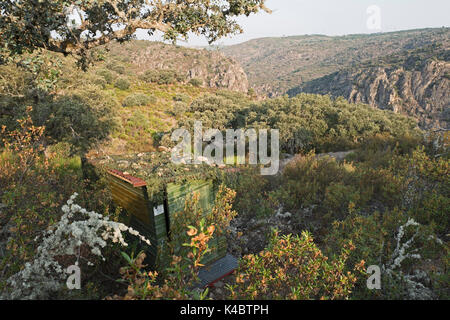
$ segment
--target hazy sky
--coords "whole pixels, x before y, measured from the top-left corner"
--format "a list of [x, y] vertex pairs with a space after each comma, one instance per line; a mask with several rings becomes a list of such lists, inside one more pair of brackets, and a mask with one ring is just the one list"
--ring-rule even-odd
[[[272, 14], [261, 13], [239, 19], [240, 23], [244, 30], [243, 34], [221, 39], [216, 44], [234, 44], [261, 37], [293, 35], [315, 34], [338, 35], [361, 33], [386, 32], [409, 29], [450, 26], [450, 0], [268, 0], [265, 5], [273, 10]], [[206, 41], [202, 38], [192, 36], [187, 45], [207, 45]], [[381, 29], [369, 29], [367, 22], [371, 17], [380, 22]], [[376, 6], [380, 9], [379, 13], [379, 20], [374, 16], [378, 16], [374, 11], [368, 14], [367, 9], [372, 6]], [[138, 39], [150, 39], [144, 32], [138, 32]], [[158, 40], [160, 37], [152, 37], [151, 40]]]

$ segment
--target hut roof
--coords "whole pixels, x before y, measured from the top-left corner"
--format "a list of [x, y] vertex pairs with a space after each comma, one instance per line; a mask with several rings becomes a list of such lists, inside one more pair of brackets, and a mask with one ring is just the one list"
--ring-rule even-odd
[[186, 165], [178, 164], [174, 164], [171, 160], [170, 152], [157, 152], [130, 154], [117, 156], [110, 155], [96, 158], [91, 158], [90, 161], [95, 167], [106, 171], [115, 170], [120, 170], [123, 174], [141, 179], [146, 182], [149, 195], [150, 196], [160, 192], [166, 184], [171, 183], [181, 184], [188, 181], [197, 180], [214, 180], [218, 178], [220, 172], [217, 168], [204, 163], [198, 165], [192, 164]]

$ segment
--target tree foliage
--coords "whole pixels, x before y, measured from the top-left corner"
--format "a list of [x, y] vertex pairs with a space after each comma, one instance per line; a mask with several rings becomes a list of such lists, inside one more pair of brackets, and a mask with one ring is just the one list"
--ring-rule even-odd
[[[280, 236], [275, 232], [272, 236], [268, 248], [257, 255], [247, 255], [241, 261], [236, 276], [236, 284], [230, 287], [231, 297], [241, 299], [324, 299], [348, 299], [357, 277], [351, 272], [346, 273], [344, 267], [350, 253], [355, 247], [350, 243], [343, 246], [341, 253], [337, 259], [329, 261], [316, 246], [311, 235], [307, 232], [303, 232], [300, 236]], [[355, 269], [360, 271], [364, 265], [364, 260], [355, 265]]]
[[421, 134], [413, 120], [393, 112], [375, 109], [365, 104], [351, 104], [342, 98], [333, 99], [328, 96], [309, 94], [301, 94], [292, 98], [286, 96], [259, 102], [252, 101], [244, 94], [228, 92], [220, 92], [214, 94], [206, 95], [194, 100], [186, 111], [185, 116], [179, 122], [179, 126], [193, 127], [194, 120], [202, 121], [204, 128], [215, 128], [222, 130], [233, 128], [280, 129], [280, 146], [283, 152], [293, 153], [306, 152], [314, 149], [321, 152], [340, 151], [355, 148], [365, 143], [372, 137], [378, 134], [385, 134], [391, 137], [410, 137], [412, 141]]
[[156, 31], [162, 32], [165, 39], [174, 41], [179, 37], [187, 38], [189, 32], [205, 36], [211, 42], [226, 35], [243, 32], [235, 18], [242, 15], [248, 16], [261, 10], [269, 11], [264, 5], [265, 0], [195, 0], [185, 1], [171, 0], [167, 1], [157, 0], [80, 0], [76, 1], [60, 0], [7, 0], [0, 3], [0, 44], [1, 50], [0, 61], [4, 61], [7, 56], [27, 52], [32, 52], [40, 48], [62, 53], [79, 55], [82, 66], [86, 66], [88, 62], [88, 49], [107, 43], [113, 40], [124, 41], [131, 39], [138, 29], [146, 29], [151, 36]]

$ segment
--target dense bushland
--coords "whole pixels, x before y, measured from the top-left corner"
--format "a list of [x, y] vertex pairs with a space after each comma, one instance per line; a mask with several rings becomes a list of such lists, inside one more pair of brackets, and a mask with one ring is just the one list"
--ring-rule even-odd
[[[0, 198], [3, 206], [0, 211], [1, 222], [3, 230], [1, 242], [1, 257], [0, 266], [1, 272], [0, 285], [1, 291], [9, 288], [5, 281], [11, 276], [24, 269], [27, 263], [31, 263], [35, 257], [39, 243], [38, 238], [47, 230], [59, 220], [62, 215], [61, 208], [73, 193], [79, 192], [78, 202], [84, 206], [106, 214], [114, 221], [118, 217], [112, 209], [110, 197], [103, 180], [93, 183], [84, 179], [79, 158], [70, 156], [70, 148], [63, 143], [47, 148], [44, 153], [45, 131], [44, 127], [34, 127], [30, 115], [28, 117], [18, 121], [18, 129], [8, 133], [3, 126], [3, 148], [0, 154]], [[86, 275], [84, 279], [86, 286], [83, 292], [87, 297], [98, 298], [106, 292], [105, 288], [117, 286], [114, 281], [100, 276], [101, 270], [105, 271], [105, 266], [99, 263], [92, 273]], [[103, 288], [97, 285], [94, 291], [89, 291], [93, 288], [92, 284], [95, 279], [100, 279], [97, 284], [108, 282], [109, 284]]]
[[393, 138], [406, 137], [416, 144], [420, 136], [420, 131], [416, 127], [414, 120], [408, 118], [389, 111], [378, 110], [363, 104], [351, 104], [341, 98], [334, 100], [327, 96], [307, 94], [301, 94], [293, 98], [288, 98], [287, 96], [255, 103], [242, 94], [220, 92], [195, 99], [186, 110], [185, 117], [180, 120], [180, 126], [192, 127], [194, 121], [202, 121], [204, 128], [227, 129], [249, 128], [262, 129], [266, 128], [279, 129], [280, 133], [280, 146], [283, 152], [295, 153], [313, 150], [320, 152], [340, 151], [352, 149], [367, 143], [372, 138], [378, 134], [383, 134]]
[[[347, 156], [347, 160], [338, 161], [328, 156], [320, 157], [311, 152], [298, 156], [289, 163], [281, 175], [276, 178], [257, 177], [253, 180], [247, 180], [245, 172], [230, 181], [230, 185], [239, 185], [243, 187], [242, 192], [238, 192], [235, 208], [240, 214], [248, 217], [245, 222], [255, 218], [256, 212], [267, 212], [266, 218], [273, 216], [275, 211], [288, 213], [290, 230], [300, 235], [305, 229], [311, 232], [324, 253], [330, 256], [337, 256], [342, 248], [351, 241], [355, 249], [349, 252], [346, 264], [349, 271], [363, 260], [366, 266], [377, 265], [382, 269], [382, 290], [367, 290], [365, 276], [359, 276], [350, 298], [389, 299], [431, 299], [448, 297], [448, 266], [449, 196], [449, 158], [427, 153], [425, 146], [416, 146], [408, 139], [394, 142], [389, 138], [377, 135], [375, 143], [361, 147]], [[253, 258], [249, 261], [263, 265], [265, 260], [261, 258]], [[254, 279], [259, 269], [251, 269], [255, 274], [249, 279]], [[267, 243], [273, 241], [267, 236]]]
[[[27, 268], [37, 256], [38, 236], [60, 224], [64, 212], [60, 210], [74, 192], [80, 193], [76, 203], [115, 222], [121, 221], [119, 211], [112, 205], [104, 180], [89, 181], [81, 170], [83, 157], [98, 153], [108, 154], [150, 151], [169, 140], [171, 129], [181, 126], [191, 127], [194, 120], [202, 120], [204, 128], [272, 128], [279, 129], [282, 151], [296, 155], [278, 176], [262, 177], [257, 168], [245, 166], [223, 171], [223, 187], [212, 215], [204, 218], [196, 203], [196, 197], [189, 199], [173, 230], [176, 246], [166, 248], [163, 264], [156, 270], [149, 270], [144, 264], [144, 254], [133, 244], [125, 248], [116, 243], [102, 252], [107, 261], [96, 260], [93, 267], [84, 260], [92, 260], [87, 246], [80, 245], [82, 268], [88, 270], [83, 277], [83, 290], [75, 292], [55, 292], [47, 298], [114, 298], [137, 299], [208, 298], [210, 293], [190, 290], [204, 254], [210, 250], [207, 240], [220, 233], [226, 234], [229, 245], [243, 248], [238, 273], [226, 279], [228, 290], [223, 290], [221, 298], [286, 298], [291, 299], [335, 298], [340, 299], [369, 298], [377, 299], [448, 298], [449, 177], [448, 134], [428, 133], [424, 136], [411, 118], [326, 96], [304, 94], [291, 98], [286, 97], [257, 101], [249, 94], [199, 88], [196, 83], [186, 84], [172, 72], [148, 73], [148, 80], [127, 71], [127, 62], [104, 55], [88, 73], [75, 72], [70, 62], [53, 56], [40, 55], [31, 68], [12, 65], [0, 66], [0, 228], [0, 291], [5, 292], [7, 279]], [[369, 291], [365, 284], [367, 278], [362, 269], [369, 265], [379, 265], [382, 271], [382, 290]], [[319, 153], [352, 150], [342, 162]], [[238, 240], [258, 233], [258, 246]], [[75, 262], [77, 254], [60, 258], [63, 266]], [[181, 244], [182, 251], [173, 251]], [[273, 226], [280, 230], [272, 233]]]

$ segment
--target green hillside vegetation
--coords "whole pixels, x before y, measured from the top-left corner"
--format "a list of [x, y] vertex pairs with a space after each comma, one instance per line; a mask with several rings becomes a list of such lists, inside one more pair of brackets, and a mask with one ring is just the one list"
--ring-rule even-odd
[[107, 55], [111, 61], [106, 65], [106, 69], [122, 74], [135, 74], [139, 76], [141, 80], [161, 84], [172, 84], [176, 82], [185, 83], [189, 83], [195, 86], [200, 86], [239, 91], [246, 93], [248, 89], [248, 83], [246, 75], [241, 68], [235, 61], [216, 50], [196, 49], [156, 42], [134, 40], [123, 44], [111, 43], [102, 50], [99, 50], [101, 55]]
[[[106, 153], [118, 153], [134, 151], [142, 152], [155, 150], [153, 139], [158, 137], [158, 133], [169, 131], [175, 123], [175, 119], [171, 114], [178, 96], [186, 103], [212, 90], [187, 83], [185, 78], [172, 76], [177, 72], [169, 70], [152, 70], [160, 78], [150, 79], [130, 71], [127, 63], [116, 60], [114, 54], [104, 56], [86, 73], [78, 71], [70, 58], [64, 59], [48, 54], [43, 62], [41, 70], [29, 70], [10, 65], [1, 67], [0, 87], [2, 91], [0, 102], [2, 106], [0, 121], [0, 126], [5, 125], [10, 131], [16, 127], [16, 120], [24, 116], [25, 106], [33, 106], [32, 118], [36, 126], [46, 126], [46, 133], [51, 141], [74, 140], [69, 131], [73, 129], [80, 137], [75, 140], [85, 139], [90, 140], [88, 147], [102, 141]], [[56, 71], [56, 66], [46, 64], [56, 60], [61, 67], [57, 80], [50, 82], [51, 73]], [[62, 124], [65, 120], [66, 124], [65, 131]], [[42, 88], [33, 89], [36, 84]], [[79, 112], [81, 105], [85, 112]], [[85, 143], [79, 140], [80, 145]]]
[[343, 98], [332, 99], [328, 96], [309, 94], [301, 94], [290, 99], [286, 96], [258, 102], [254, 102], [247, 97], [236, 93], [216, 93], [201, 97], [193, 101], [179, 121], [179, 125], [193, 128], [193, 120], [200, 120], [205, 128], [216, 128], [222, 130], [229, 128], [280, 129], [280, 151], [292, 154], [314, 150], [318, 152], [328, 152], [348, 150], [364, 145], [371, 138], [379, 134], [385, 134], [393, 138], [408, 137], [416, 139], [422, 135], [413, 120], [389, 111], [378, 110], [363, 104], [350, 104]]
[[[303, 94], [293, 97], [284, 96], [258, 101], [252, 93], [224, 90], [192, 79], [174, 65], [144, 70], [138, 60], [138, 47], [148, 47], [145, 42], [132, 42], [123, 47], [113, 43], [110, 52], [102, 49], [91, 51], [97, 61], [84, 73], [77, 68], [74, 59], [50, 54], [24, 56], [20, 66], [12, 64], [0, 66], [0, 231], [0, 298], [25, 297], [30, 289], [36, 298], [51, 299], [244, 299], [449, 299], [449, 179], [448, 134], [424, 133], [411, 118], [388, 111], [316, 94]], [[179, 213], [180, 242], [186, 244], [183, 255], [168, 254], [156, 273], [144, 266], [145, 255], [137, 249], [137, 240], [125, 248], [118, 242], [108, 243], [102, 250], [104, 262], [86, 242], [78, 246], [79, 253], [70, 252], [56, 257], [64, 267], [78, 261], [83, 271], [81, 290], [68, 290], [45, 285], [53, 275], [32, 275], [33, 288], [16, 289], [23, 282], [10, 282], [18, 273], [35, 265], [44, 231], [61, 225], [64, 212], [76, 212], [75, 218], [83, 221], [81, 207], [94, 211], [113, 222], [124, 222], [120, 209], [112, 201], [103, 175], [97, 181], [87, 174], [86, 157], [161, 151], [147, 156], [156, 161], [159, 154], [168, 159], [169, 154], [163, 146], [171, 147], [170, 132], [181, 126], [191, 127], [194, 120], [202, 120], [204, 128], [267, 128], [280, 129], [281, 152], [297, 154], [277, 176], [260, 176], [259, 167], [240, 165], [231, 170], [218, 169], [218, 182], [222, 185], [211, 216], [204, 220], [195, 194], [186, 201], [185, 209]], [[227, 235], [230, 252], [239, 258], [239, 269], [225, 280], [223, 290], [191, 291], [201, 259], [208, 251], [208, 242], [215, 233]], [[382, 290], [367, 290], [365, 271], [370, 264], [382, 267]], [[331, 39], [317, 36], [300, 38], [304, 46]], [[351, 150], [343, 161], [320, 153]], [[173, 46], [169, 49], [178, 55], [204, 53]], [[430, 31], [413, 31], [408, 43], [424, 41], [417, 34]], [[348, 36], [345, 41], [371, 40], [373, 36]], [[76, 230], [65, 229], [64, 237], [75, 240]], [[379, 35], [383, 42], [388, 36], [394, 42], [396, 34]], [[151, 176], [164, 178], [164, 168]], [[148, 48], [167, 46], [153, 43]], [[213, 67], [211, 77], [217, 75]]]

